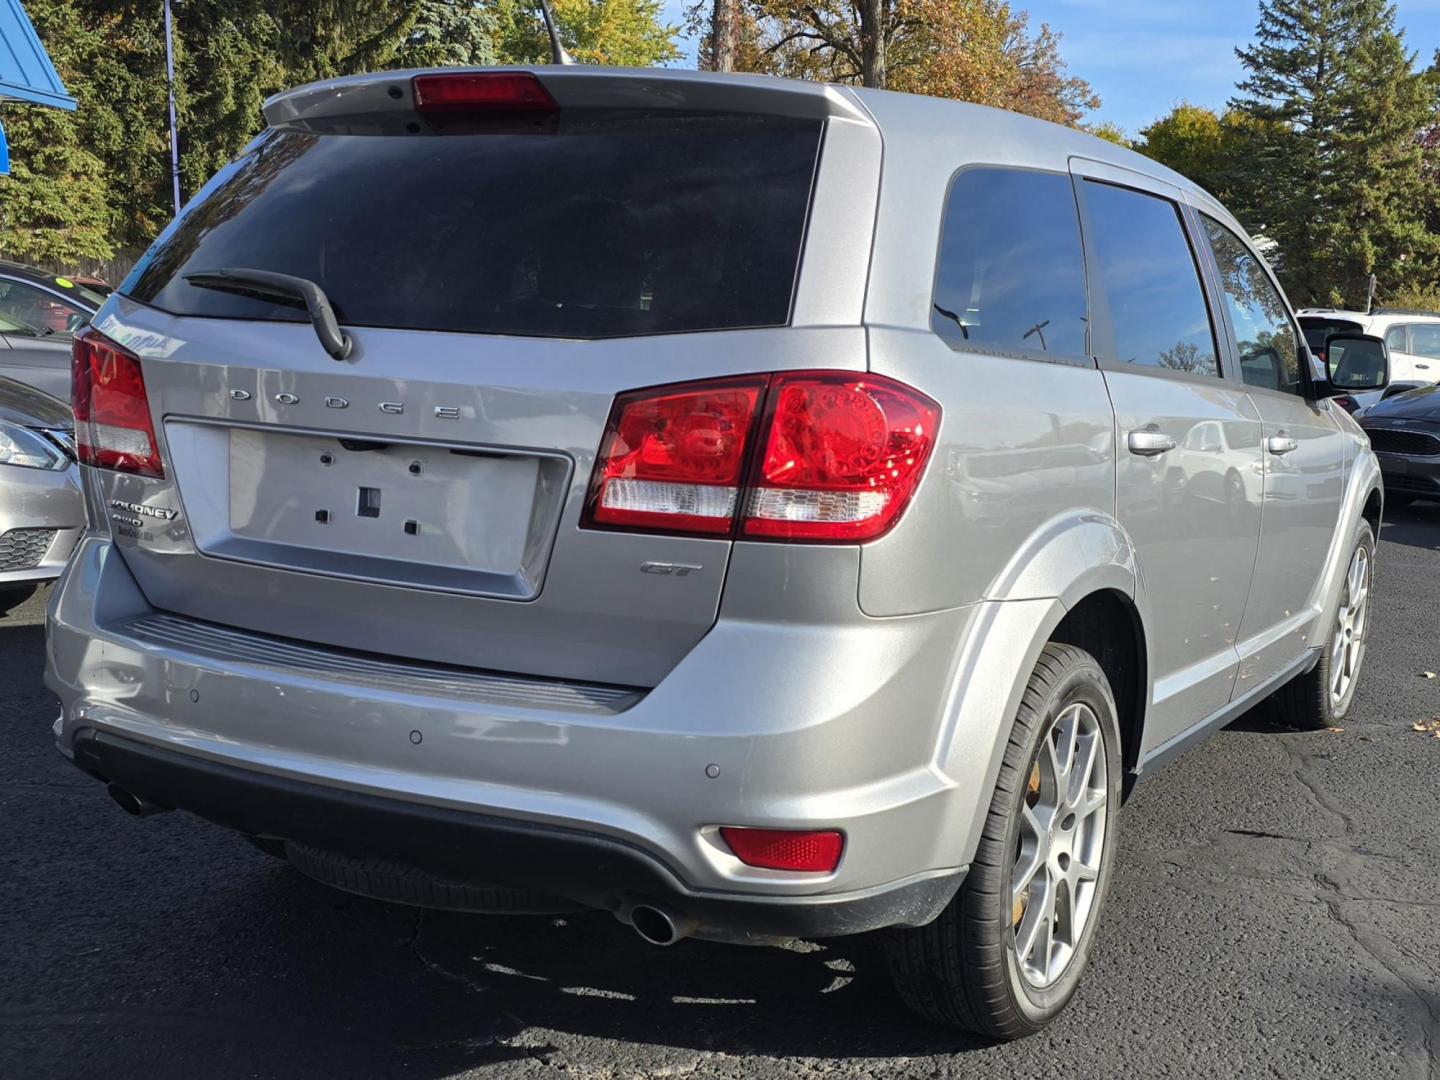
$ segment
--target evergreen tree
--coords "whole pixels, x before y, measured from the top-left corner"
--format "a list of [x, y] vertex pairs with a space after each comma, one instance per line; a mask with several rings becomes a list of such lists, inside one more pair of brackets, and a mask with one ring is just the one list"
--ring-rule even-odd
[[1423, 156], [1418, 136], [1435, 111], [1437, 88], [1433, 73], [1418, 73], [1395, 23], [1395, 9], [1383, 0], [1262, 0], [1256, 44], [1236, 51], [1247, 72], [1232, 107], [1257, 122], [1234, 172], [1235, 196], [1248, 225], [1278, 245], [1280, 272], [1293, 302], [1301, 304], [1363, 303], [1367, 274], [1376, 272], [1385, 291], [1399, 291], [1435, 274], [1440, 239], [1425, 229]]

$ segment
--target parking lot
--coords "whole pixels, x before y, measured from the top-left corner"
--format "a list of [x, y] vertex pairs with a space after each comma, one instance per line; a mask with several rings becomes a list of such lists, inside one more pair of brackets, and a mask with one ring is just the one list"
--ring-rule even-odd
[[1282, 733], [1253, 713], [1139, 788], [1123, 816], [1119, 869], [1091, 970], [1075, 1004], [1048, 1032], [1020, 1044], [995, 1047], [922, 1026], [894, 1000], [870, 940], [755, 950], [687, 941], [667, 950], [649, 947], [607, 916], [505, 918], [426, 913], [331, 892], [216, 828], [180, 813], [133, 820], [51, 749], [49, 731], [56, 705], [41, 683], [44, 591], [0, 623], [0, 1076], [223, 1077], [289, 1076], [542, 1077], [1283, 1076], [1440, 1077], [1440, 741], [1410, 727], [1440, 713], [1440, 649], [1440, 505], [1395, 513], [1382, 530], [1373, 634], [1361, 691], [1343, 732]]

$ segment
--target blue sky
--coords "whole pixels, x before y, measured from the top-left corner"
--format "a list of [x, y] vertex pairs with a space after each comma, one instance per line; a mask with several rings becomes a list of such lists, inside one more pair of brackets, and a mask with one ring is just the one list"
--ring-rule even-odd
[[[1252, 39], [1258, 12], [1257, 0], [1203, 0], [1194, 4], [1171, 0], [1012, 0], [1014, 8], [1029, 10], [1033, 27], [1044, 21], [1062, 35], [1061, 52], [1073, 72], [1089, 81], [1103, 100], [1101, 108], [1087, 119], [1115, 121], [1132, 135], [1180, 101], [1222, 108], [1241, 72], [1233, 48]], [[1408, 46], [1427, 64], [1440, 44], [1440, 0], [1399, 0], [1397, 21], [1404, 30]], [[669, 0], [666, 12], [672, 22], [680, 23], [681, 3]]]

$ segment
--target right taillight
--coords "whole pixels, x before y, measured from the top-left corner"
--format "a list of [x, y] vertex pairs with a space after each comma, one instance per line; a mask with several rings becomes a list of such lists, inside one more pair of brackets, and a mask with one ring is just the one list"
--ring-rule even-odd
[[72, 403], [76, 428], [76, 453], [82, 463], [116, 471], [163, 478], [164, 474], [139, 358], [93, 328], [86, 328], [74, 338], [72, 358]]
[[596, 464], [583, 523], [591, 527], [742, 537], [756, 540], [845, 543], [874, 539], [892, 528], [913, 496], [933, 447], [941, 413], [936, 402], [895, 380], [852, 372], [806, 371], [677, 385], [620, 395], [614, 404]]

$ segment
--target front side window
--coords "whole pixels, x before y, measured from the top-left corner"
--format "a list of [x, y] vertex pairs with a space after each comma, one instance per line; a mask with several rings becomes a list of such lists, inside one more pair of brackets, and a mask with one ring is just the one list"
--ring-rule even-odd
[[1087, 309], [1083, 252], [1073, 191], [1069, 176], [1000, 168], [973, 168], [958, 175], [952, 185], [945, 210], [931, 316], [932, 329], [956, 349], [978, 346], [1079, 357], [1087, 355]]
[[1436, 359], [1440, 359], [1440, 324], [1415, 324], [1410, 326], [1411, 347], [1410, 354], [1420, 357]]
[[1177, 205], [1166, 199], [1103, 183], [1085, 181], [1090, 246], [1097, 263], [1114, 331], [1114, 356], [1109, 358], [1131, 364], [1207, 376], [1219, 376], [1215, 339], [1197, 265], [1185, 234]]
[[89, 322], [90, 313], [82, 307], [67, 302], [33, 285], [11, 280], [0, 280], [0, 315], [24, 327], [33, 328], [42, 334], [72, 334]]
[[1259, 261], [1232, 231], [1207, 216], [1201, 215], [1205, 232], [1214, 254], [1240, 354], [1241, 375], [1247, 385], [1299, 394], [1304, 393], [1297, 335], [1283, 299]]

